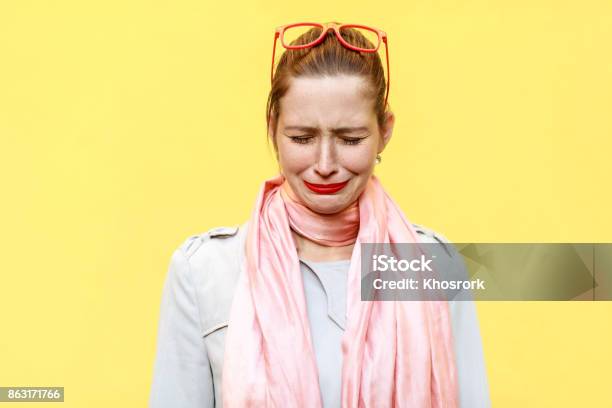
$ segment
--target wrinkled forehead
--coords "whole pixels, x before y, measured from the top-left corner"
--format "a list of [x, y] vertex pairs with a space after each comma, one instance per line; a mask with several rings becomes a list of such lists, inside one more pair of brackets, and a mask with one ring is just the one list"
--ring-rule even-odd
[[299, 77], [290, 79], [288, 91], [279, 101], [281, 114], [278, 121], [281, 126], [290, 125], [310, 126], [323, 128], [349, 126], [361, 126], [369, 124], [375, 121], [374, 100], [368, 84], [364, 78], [357, 76], [344, 76], [308, 77]]

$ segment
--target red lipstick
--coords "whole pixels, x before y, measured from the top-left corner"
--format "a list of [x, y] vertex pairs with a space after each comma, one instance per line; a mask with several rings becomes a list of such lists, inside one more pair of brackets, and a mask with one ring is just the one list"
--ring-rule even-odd
[[312, 191], [318, 194], [333, 194], [339, 191], [343, 188], [348, 184], [348, 180], [340, 183], [322, 184], [318, 184], [310, 183], [304, 180], [304, 184]]

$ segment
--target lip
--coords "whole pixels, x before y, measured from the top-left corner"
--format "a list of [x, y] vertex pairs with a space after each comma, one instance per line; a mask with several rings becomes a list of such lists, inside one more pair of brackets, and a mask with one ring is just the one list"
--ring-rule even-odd
[[312, 191], [318, 194], [334, 194], [342, 189], [348, 184], [348, 180], [340, 183], [320, 184], [310, 183], [304, 180], [303, 179], [304, 184]]

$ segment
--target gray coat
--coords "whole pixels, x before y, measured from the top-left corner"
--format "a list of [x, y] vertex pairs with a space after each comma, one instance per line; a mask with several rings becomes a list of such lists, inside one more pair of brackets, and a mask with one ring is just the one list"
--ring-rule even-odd
[[[173, 253], [162, 292], [155, 364], [149, 400], [149, 407], [196, 408], [222, 407], [221, 392], [224, 343], [234, 289], [241, 270], [239, 266], [244, 253], [244, 241], [247, 229], [247, 222], [239, 226], [214, 228], [204, 233], [188, 237]], [[460, 408], [490, 407], [488, 384], [475, 305], [470, 301], [450, 301], [450, 305], [460, 397]], [[449, 243], [442, 235], [415, 224], [415, 228], [422, 242]], [[331, 318], [338, 315], [337, 302], [327, 306]]]

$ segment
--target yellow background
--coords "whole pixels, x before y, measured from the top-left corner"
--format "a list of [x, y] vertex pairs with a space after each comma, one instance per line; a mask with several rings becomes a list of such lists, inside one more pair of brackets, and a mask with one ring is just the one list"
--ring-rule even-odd
[[[456, 242], [612, 242], [611, 194], [610, 189], [612, 133], [612, 3], [603, 0], [437, 1], [277, 1], [3, 1], [0, 8], [0, 170], [1, 177], [0, 386], [65, 386], [67, 407], [146, 406], [154, 355], [161, 288], [172, 251], [187, 237], [215, 226], [241, 223], [248, 217], [261, 181], [274, 174], [277, 165], [265, 139], [265, 112], [274, 26], [303, 20], [355, 22], [381, 27], [389, 34], [391, 69], [390, 105], [398, 116], [394, 136], [376, 172], [411, 221], [428, 226]], [[612, 302], [520, 303], [478, 303], [493, 407], [611, 407], [612, 395], [609, 390], [612, 361]]]

